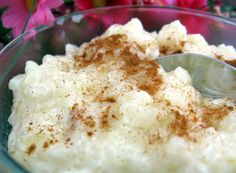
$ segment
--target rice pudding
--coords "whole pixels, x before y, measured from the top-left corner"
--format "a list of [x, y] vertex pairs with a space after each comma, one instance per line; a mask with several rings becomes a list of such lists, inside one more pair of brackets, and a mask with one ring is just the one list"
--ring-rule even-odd
[[26, 62], [25, 73], [16, 76], [9, 82], [9, 87], [13, 92], [14, 97], [12, 109], [9, 121], [13, 128], [9, 136], [8, 145], [9, 153], [18, 161], [32, 172], [40, 173], [44, 172], [57, 173], [153, 173], [236, 173], [236, 113], [235, 102], [230, 99], [213, 99], [205, 98], [192, 86], [192, 82], [188, 72], [180, 67], [171, 72], [166, 73], [156, 60], [159, 56], [176, 53], [192, 52], [212, 56], [233, 64], [236, 59], [236, 53], [234, 48], [223, 44], [218, 46], [209, 45], [200, 34], [187, 34], [186, 28], [177, 20], [165, 26], [158, 32], [150, 33], [144, 30], [138, 19], [133, 19], [125, 25], [113, 25], [105, 33], [78, 47], [70, 44], [66, 45], [66, 54], [62, 56], [45, 55], [43, 59], [43, 63], [39, 65], [32, 61]]

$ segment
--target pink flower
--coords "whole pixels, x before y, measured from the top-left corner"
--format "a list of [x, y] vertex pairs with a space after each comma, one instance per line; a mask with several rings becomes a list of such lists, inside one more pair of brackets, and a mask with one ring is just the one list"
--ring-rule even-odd
[[[0, 4], [0, 8], [2, 6], [6, 6], [8, 7], [6, 11], [2, 16], [2, 21], [4, 26], [8, 28], [12, 28], [12, 33], [14, 37], [20, 35], [23, 30], [25, 24], [30, 11], [34, 0], [1, 0]], [[27, 31], [37, 26], [48, 24], [52, 22], [55, 19], [50, 9], [55, 8], [63, 4], [63, 0], [36, 0], [36, 4], [34, 8], [33, 6], [33, 13], [27, 25], [26, 30]]]
[[93, 8], [93, 0], [85, 0], [87, 1], [81, 0], [75, 0], [75, 5], [78, 10], [84, 10], [88, 9]]
[[[186, 8], [190, 8], [202, 10], [204, 11], [207, 10], [207, 0], [75, 0], [75, 5], [78, 10], [84, 10], [97, 7], [116, 5], [128, 5], [132, 4], [147, 5], [171, 6]], [[96, 25], [102, 24], [106, 28], [114, 23], [124, 23], [128, 21], [132, 15], [132, 14], [124, 9], [119, 9], [119, 12], [118, 12], [112, 11], [113, 15], [99, 13], [99, 14], [93, 13], [95, 14], [86, 14], [85, 16], [89, 25], [91, 29], [97, 26]], [[174, 14], [170, 14], [166, 13], [161, 23], [165, 24], [167, 20], [168, 21], [179, 19], [185, 24], [188, 29], [189, 33], [195, 33], [198, 31], [196, 27], [199, 21], [199, 19], [192, 16]], [[139, 14], [139, 18], [142, 19], [144, 26], [149, 27], [153, 20], [154, 22], [157, 14], [158, 16], [159, 14], [157, 10], [151, 10], [153, 11], [148, 11], [144, 14]], [[207, 35], [208, 29], [208, 25], [201, 27], [201, 33]]]
[[171, 6], [175, 6], [183, 8], [201, 9], [202, 11], [202, 9], [207, 10], [207, 7], [206, 9], [208, 2], [208, 0], [156, 0], [158, 1], [160, 5]]
[[75, 0], [75, 4], [77, 9], [82, 10], [84, 10], [92, 8], [106, 6], [123, 5], [131, 5], [133, 2], [133, 0]]
[[105, 6], [122, 5], [129, 5], [134, 4], [147, 5], [151, 5], [170, 6], [175, 6], [184, 8], [201, 9], [207, 10], [207, 0], [75, 0], [75, 4], [78, 10], [84, 10], [92, 8]]
[[[99, 14], [94, 13], [88, 14], [85, 15], [86, 20], [88, 23], [89, 28], [93, 29], [97, 25], [101, 24], [106, 28], [115, 23], [123, 23], [128, 21], [129, 17], [129, 12], [126, 11], [128, 10], [122, 9], [118, 9], [120, 10], [115, 9], [117, 10], [113, 11], [113, 14], [116, 14], [117, 12], [117, 15], [115, 15], [104, 14], [100, 12]], [[84, 10], [97, 7], [109, 6], [122, 5], [131, 5], [133, 2], [133, 0], [75, 0], [75, 5], [78, 10]]]
[[204, 10], [208, 9], [204, 7], [207, 7], [207, 0], [133, 0], [133, 4], [137, 4], [150, 5], [169, 6], [174, 6], [184, 8], [201, 9], [206, 9]]
[[208, 3], [207, 0], [177, 0], [177, 6], [180, 7], [185, 8], [200, 9], [208, 9], [206, 8]]
[[[208, 33], [209, 24], [208, 23], [205, 19], [198, 16], [194, 16], [182, 15], [179, 14], [178, 18], [179, 18], [181, 22], [185, 25], [188, 31], [188, 33], [200, 33], [203, 35], [207, 35]], [[203, 11], [209, 10], [208, 9], [208, 1], [206, 0], [162, 0], [165, 5], [171, 6], [175, 6], [183, 8], [187, 8], [196, 9]], [[196, 27], [198, 24], [200, 20], [201, 22], [201, 27]]]

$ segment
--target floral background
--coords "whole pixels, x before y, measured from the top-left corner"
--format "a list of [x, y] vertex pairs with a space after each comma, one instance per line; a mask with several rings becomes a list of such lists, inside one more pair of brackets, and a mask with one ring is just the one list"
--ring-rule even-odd
[[185, 8], [189, 8], [198, 10], [211, 12], [221, 16], [228, 17], [232, 18], [236, 20], [236, 0], [0, 0], [0, 14], [1, 18], [0, 25], [0, 50], [14, 38], [23, 33], [31, 29], [38, 26], [48, 24], [54, 21], [56, 17], [62, 16], [66, 14], [87, 9], [107, 6], [124, 5], [149, 5], [168, 6], [172, 6]]

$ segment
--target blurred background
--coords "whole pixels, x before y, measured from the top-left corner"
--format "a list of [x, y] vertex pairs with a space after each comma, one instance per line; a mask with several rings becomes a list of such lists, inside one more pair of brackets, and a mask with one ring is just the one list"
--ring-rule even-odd
[[213, 13], [220, 16], [231, 18], [236, 21], [236, 0], [17, 0], [13, 1], [5, 0], [0, 0], [0, 18], [1, 16], [0, 25], [0, 50], [12, 40], [19, 35], [35, 27], [42, 25], [46, 25], [54, 21], [58, 17], [74, 12], [93, 8], [97, 8], [106, 6], [125, 5], [147, 5], [170, 6], [175, 7], [188, 8]]

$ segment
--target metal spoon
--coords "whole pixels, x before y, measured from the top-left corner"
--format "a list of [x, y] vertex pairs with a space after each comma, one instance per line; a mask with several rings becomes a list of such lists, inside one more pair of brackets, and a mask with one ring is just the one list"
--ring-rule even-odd
[[201, 92], [204, 96], [214, 98], [223, 98], [228, 97], [236, 100], [236, 68], [230, 65], [215, 58], [209, 57], [204, 55], [188, 53], [183, 54], [177, 54], [165, 56], [158, 58], [158, 63], [162, 65], [164, 69], [168, 72], [173, 70], [177, 68], [177, 67], [181, 67], [188, 71], [192, 78], [193, 86]]

